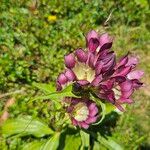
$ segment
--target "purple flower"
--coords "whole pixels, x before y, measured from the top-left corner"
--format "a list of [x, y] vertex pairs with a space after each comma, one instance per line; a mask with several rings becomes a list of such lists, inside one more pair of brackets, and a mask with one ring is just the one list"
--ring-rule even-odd
[[[100, 35], [95, 31], [93, 30], [88, 33], [86, 37], [86, 41], [87, 49], [80, 48], [69, 54], [65, 56], [65, 62], [66, 70], [58, 76], [56, 83], [57, 85], [57, 90], [60, 91], [67, 85], [74, 82], [78, 84], [82, 88], [89, 89], [101, 99], [102, 99], [115, 105], [119, 110], [123, 111], [122, 104], [127, 103], [129, 104], [132, 103], [131, 96], [136, 89], [141, 88], [142, 84], [140, 80], [144, 73], [144, 72], [140, 70], [136, 70], [135, 68], [138, 63], [138, 59], [135, 57], [128, 54], [124, 56], [116, 63], [116, 56], [114, 52], [110, 50], [112, 43], [113, 39], [106, 33]], [[82, 125], [77, 123], [75, 118], [73, 120], [74, 124], [83, 127], [86, 122], [82, 123]], [[84, 107], [88, 106], [86, 102], [81, 102]], [[83, 93], [80, 95], [84, 95]]]
[[123, 57], [122, 57], [119, 62], [115, 65], [113, 69], [114, 69], [113, 74], [110, 75], [107, 79], [102, 81], [99, 85], [99, 91], [97, 95], [101, 98], [111, 102], [112, 103], [117, 106], [117, 108], [121, 110], [122, 111], [124, 110], [122, 106], [122, 104], [127, 103], [129, 104], [133, 102], [131, 98], [131, 96], [135, 90], [142, 86], [142, 83], [138, 80], [143, 76], [144, 72], [139, 70], [135, 70], [135, 69], [137, 62], [137, 58], [135, 58], [127, 55]]
[[86, 39], [86, 44], [90, 52], [92, 52], [92, 53], [96, 51], [98, 52], [101, 51], [108, 49], [110, 49], [112, 45], [112, 38], [106, 33], [105, 33], [101, 35], [99, 35], [96, 31], [92, 30], [87, 34]]
[[70, 83], [72, 83], [76, 78], [76, 77], [74, 73], [71, 69], [66, 69], [63, 74], [62, 72], [58, 77], [56, 83], [56, 85], [57, 91], [61, 91], [63, 87]]
[[89, 125], [96, 122], [96, 121], [98, 117], [98, 109], [95, 103], [90, 100], [79, 98], [71, 98], [71, 103], [69, 107], [68, 106], [67, 111], [69, 115], [73, 125], [75, 126], [79, 126], [81, 128], [85, 128], [85, 129], [89, 128]]

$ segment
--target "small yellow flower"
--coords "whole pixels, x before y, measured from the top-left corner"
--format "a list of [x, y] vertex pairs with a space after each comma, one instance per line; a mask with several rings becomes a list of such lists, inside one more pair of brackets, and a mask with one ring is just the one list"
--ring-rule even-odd
[[49, 22], [53, 22], [57, 20], [57, 16], [53, 15], [49, 15], [48, 18], [48, 19]]

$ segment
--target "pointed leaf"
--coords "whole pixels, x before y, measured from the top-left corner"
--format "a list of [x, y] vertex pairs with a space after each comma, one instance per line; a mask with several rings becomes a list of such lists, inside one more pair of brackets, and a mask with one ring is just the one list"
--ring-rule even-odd
[[90, 143], [90, 135], [82, 130], [81, 129], [80, 134], [82, 142], [81, 150], [82, 148], [84, 150], [84, 149], [89, 147]]
[[24, 146], [22, 150], [42, 150], [43, 146], [44, 146], [45, 142], [41, 141], [35, 141], [37, 142], [33, 141], [35, 142], [31, 142], [27, 144], [23, 145]]
[[47, 125], [40, 121], [32, 118], [32, 117], [27, 116], [25, 117], [14, 119], [7, 120], [3, 125], [2, 128], [2, 134], [3, 134], [7, 137], [12, 135], [19, 134], [18, 136], [32, 135], [36, 137], [42, 137], [46, 135], [52, 134], [55, 132], [47, 126]]
[[65, 145], [64, 150], [78, 150], [81, 144], [81, 139], [79, 135], [67, 135], [65, 141]]
[[60, 102], [60, 98], [61, 99], [65, 97], [76, 97], [72, 92], [72, 84], [70, 84], [70, 85], [66, 87], [66, 88], [61, 91], [51, 93], [47, 95], [40, 96], [30, 100], [29, 102], [30, 102], [40, 99], [50, 99], [56, 102]]
[[59, 143], [60, 133], [58, 132], [54, 134], [45, 144], [42, 148], [42, 150], [56, 150], [59, 145]]
[[45, 92], [50, 93], [56, 92], [56, 89], [53, 84], [49, 83], [50, 84], [38, 83], [34, 82], [32, 85]]
[[123, 147], [113, 140], [113, 138], [109, 137], [107, 137], [105, 138], [100, 135], [99, 134], [98, 140], [100, 143], [110, 150], [123, 150]]

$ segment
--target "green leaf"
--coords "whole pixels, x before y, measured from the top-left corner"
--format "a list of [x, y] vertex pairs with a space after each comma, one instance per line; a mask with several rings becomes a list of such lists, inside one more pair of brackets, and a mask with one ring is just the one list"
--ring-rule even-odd
[[65, 145], [64, 150], [78, 150], [81, 144], [81, 137], [78, 135], [67, 135], [65, 141]]
[[116, 110], [116, 106], [110, 103], [105, 103], [106, 109], [106, 114], [110, 114], [109, 113]]
[[7, 137], [12, 135], [19, 134], [18, 136], [32, 135], [36, 137], [42, 137], [46, 135], [52, 134], [55, 132], [47, 126], [47, 125], [40, 121], [32, 118], [32, 117], [27, 116], [25, 117], [14, 119], [9, 120], [4, 123], [2, 127], [2, 134], [3, 134]]
[[60, 102], [61, 99], [65, 97], [76, 97], [72, 92], [72, 84], [70, 84], [70, 85], [66, 87], [66, 88], [61, 91], [51, 93], [47, 95], [37, 97], [31, 100], [30, 101], [30, 102], [40, 99], [50, 99], [55, 101], [56, 102]]
[[58, 148], [59, 144], [60, 133], [58, 132], [54, 134], [45, 144], [42, 148], [42, 150], [56, 150]]
[[50, 93], [56, 92], [56, 88], [52, 85], [54, 84], [48, 83], [50, 84], [38, 83], [34, 82], [33, 84], [32, 82], [32, 85], [45, 92]]
[[39, 141], [34, 142], [36, 141], [32, 142], [31, 142], [27, 144], [23, 145], [24, 146], [22, 150], [42, 150], [43, 146], [44, 146], [45, 142], [41, 141], [43, 142]]
[[123, 150], [124, 148], [113, 140], [111, 137], [107, 137], [105, 138], [99, 135], [98, 140], [100, 143], [110, 150]]
[[89, 145], [90, 139], [90, 135], [82, 130], [81, 129], [80, 134], [82, 142], [82, 143], [81, 149], [85, 150], [84, 149], [89, 147], [90, 143]]

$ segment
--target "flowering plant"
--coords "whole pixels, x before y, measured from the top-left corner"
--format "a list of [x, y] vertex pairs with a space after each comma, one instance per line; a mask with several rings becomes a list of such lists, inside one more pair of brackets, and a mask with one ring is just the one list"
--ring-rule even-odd
[[[114, 112], [119, 113], [124, 112], [126, 105], [134, 102], [131, 98], [131, 96], [135, 90], [139, 89], [143, 85], [140, 81], [141, 77], [143, 76], [144, 72], [135, 68], [138, 63], [138, 59], [134, 56], [130, 55], [129, 53], [117, 61], [115, 53], [111, 49], [113, 41], [113, 38], [106, 33], [99, 35], [96, 31], [92, 30], [87, 34], [86, 39], [86, 49], [80, 48], [69, 54], [64, 57], [65, 69], [57, 78], [56, 83], [56, 89], [50, 84], [42, 84], [34, 83], [34, 85], [45, 92], [46, 94], [38, 97], [32, 100], [43, 99], [48, 99], [52, 100], [55, 108], [55, 113], [51, 121], [50, 126], [51, 128], [48, 127], [43, 123], [33, 119], [23, 132], [25, 135], [29, 134], [33, 135], [37, 137], [42, 137], [46, 135], [52, 135], [48, 141], [42, 141], [38, 147], [45, 149], [49, 149], [50, 146], [54, 149], [63, 147], [68, 150], [74, 139], [76, 142], [76, 149], [90, 147], [90, 149], [94, 148], [96, 143], [100, 143], [107, 147], [116, 148], [122, 149], [122, 147], [113, 141], [110, 137], [102, 136], [100, 130], [106, 130], [98, 125], [104, 124], [104, 120]], [[60, 139], [61, 135], [65, 135], [65, 142], [64, 146], [60, 145]], [[23, 125], [28, 124], [29, 117], [24, 120], [18, 120], [25, 124]], [[4, 134], [9, 135], [5, 130], [5, 127], [9, 125], [7, 122], [3, 129]], [[21, 134], [21, 132], [14, 132], [10, 134]], [[66, 134], [71, 130], [74, 134]], [[33, 126], [38, 127], [36, 132]]]

